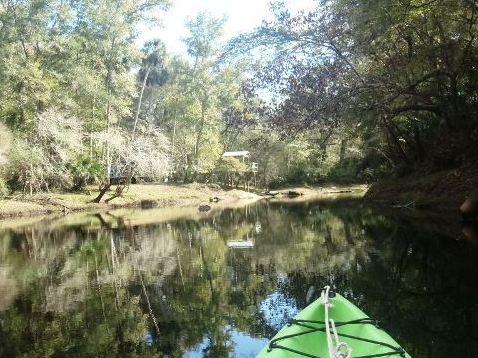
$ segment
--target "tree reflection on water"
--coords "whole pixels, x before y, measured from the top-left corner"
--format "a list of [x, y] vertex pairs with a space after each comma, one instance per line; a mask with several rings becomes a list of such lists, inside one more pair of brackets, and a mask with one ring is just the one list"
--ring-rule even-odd
[[[390, 213], [355, 202], [331, 203], [260, 203], [241, 209], [230, 209], [202, 218], [181, 218], [167, 222], [150, 220], [141, 226], [119, 214], [96, 214], [71, 222], [51, 221], [0, 231], [0, 356], [147, 356], [196, 357], [248, 356], [258, 352], [271, 336], [327, 284], [331, 284], [373, 317], [415, 357], [472, 357], [478, 349], [478, 280], [475, 270], [478, 254], [477, 246], [453, 227], [454, 218], [432, 215], [419, 217], [396, 211]], [[246, 249], [228, 248], [228, 242], [248, 241], [254, 247]]]

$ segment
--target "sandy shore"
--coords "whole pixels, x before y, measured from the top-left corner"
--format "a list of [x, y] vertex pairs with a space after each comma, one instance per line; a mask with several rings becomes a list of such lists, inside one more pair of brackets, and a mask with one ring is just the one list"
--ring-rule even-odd
[[[206, 205], [211, 207], [218, 206], [231, 205], [235, 203], [256, 201], [263, 198], [259, 195], [239, 190], [224, 190], [216, 185], [212, 185], [192, 183], [193, 184], [177, 185], [154, 184], [148, 185], [144, 184], [132, 185], [123, 197], [115, 199], [108, 204], [104, 203], [97, 204], [91, 202], [98, 193], [93, 191], [89, 194], [81, 193], [48, 193], [31, 196], [16, 195], [0, 200], [0, 218], [35, 216], [56, 213], [68, 213], [78, 211], [94, 211], [109, 210], [121, 208], [154, 208], [195, 206]], [[113, 192], [104, 197], [109, 197]]]

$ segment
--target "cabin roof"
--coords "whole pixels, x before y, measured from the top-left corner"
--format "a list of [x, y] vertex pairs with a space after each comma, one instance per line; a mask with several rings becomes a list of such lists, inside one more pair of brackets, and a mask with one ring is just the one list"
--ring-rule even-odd
[[248, 151], [232, 151], [228, 152], [225, 152], [223, 155], [223, 157], [248, 157], [250, 156], [250, 152]]

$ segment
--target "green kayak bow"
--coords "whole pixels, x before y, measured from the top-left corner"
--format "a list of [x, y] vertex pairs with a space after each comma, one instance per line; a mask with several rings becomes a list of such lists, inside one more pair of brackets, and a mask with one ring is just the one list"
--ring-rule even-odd
[[384, 331], [378, 327], [378, 323], [367, 316], [358, 308], [341, 295], [333, 293], [327, 286], [322, 292], [321, 297], [304, 309], [274, 336], [267, 346], [259, 353], [258, 358], [293, 358], [297, 357], [324, 358], [346, 358], [399, 357], [410, 358], [409, 354], [391, 337]]

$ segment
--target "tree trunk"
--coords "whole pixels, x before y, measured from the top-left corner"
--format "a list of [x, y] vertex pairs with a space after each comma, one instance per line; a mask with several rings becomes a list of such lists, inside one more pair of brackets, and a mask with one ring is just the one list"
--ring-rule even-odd
[[176, 165], [175, 160], [175, 152], [174, 154], [175, 149], [176, 131], [176, 124], [177, 126], [176, 119], [176, 108], [174, 112], [173, 123], [173, 128], [171, 150], [172, 167], [171, 169], [172, 171], [175, 170], [174, 166]]
[[422, 162], [423, 161], [425, 157], [425, 153], [421, 140], [419, 128], [417, 123], [414, 120], [413, 128], [414, 132], [414, 136], [416, 148], [417, 158], [418, 162]]
[[[109, 198], [105, 200], [105, 203], [108, 203], [114, 199], [122, 196], [124, 191], [126, 187], [126, 185], [118, 185], [116, 188], [115, 194]], [[129, 181], [131, 181], [130, 179]]]
[[111, 187], [112, 185], [110, 181], [108, 179], [108, 182], [101, 186], [100, 187], [100, 192], [96, 198], [91, 201], [95, 203], [100, 203], [102, 198]]
[[89, 151], [90, 161], [94, 160], [93, 159], [93, 118], [90, 124], [89, 139]]
[[342, 162], [344, 161], [346, 152], [347, 141], [346, 139], [342, 139], [340, 148], [339, 161]]
[[[110, 145], [108, 140], [106, 143], [106, 179], [109, 183], [110, 182], [111, 176], [111, 160]], [[111, 121], [111, 106], [109, 98], [108, 100], [106, 114], [106, 120], [107, 124], [106, 127], [106, 137], [109, 138]]]
[[203, 100], [201, 103], [201, 117], [195, 145], [195, 159], [193, 163], [198, 164], [200, 144], [200, 142], [202, 138], [202, 133], [204, 128], [206, 113], [207, 96], [205, 92], [204, 95]]
[[141, 89], [136, 112], [135, 117], [133, 130], [132, 137], [132, 141], [134, 141], [135, 137], [138, 120], [144, 92], [144, 90], [146, 86], [147, 80], [149, 76], [151, 70], [152, 69], [148, 67], [144, 77]]
[[[111, 99], [110, 99], [112, 92], [112, 60], [113, 59], [109, 58], [108, 63], [106, 76], [105, 83], [106, 86], [108, 99], [107, 98], [106, 119], [106, 137], [109, 138], [110, 129], [111, 125]], [[107, 183], [110, 183], [111, 173], [111, 159], [110, 146], [108, 140], [106, 143], [106, 177]], [[115, 47], [115, 38], [113, 38], [111, 43], [111, 47], [110, 51], [113, 52], [113, 48]]]
[[93, 101], [92, 114], [92, 118], [90, 124], [89, 132], [90, 142], [89, 144], [90, 148], [89, 147], [90, 155], [90, 161], [94, 160], [93, 159], [93, 128], [95, 119], [96, 99], [96, 85], [95, 87], [95, 91]]

